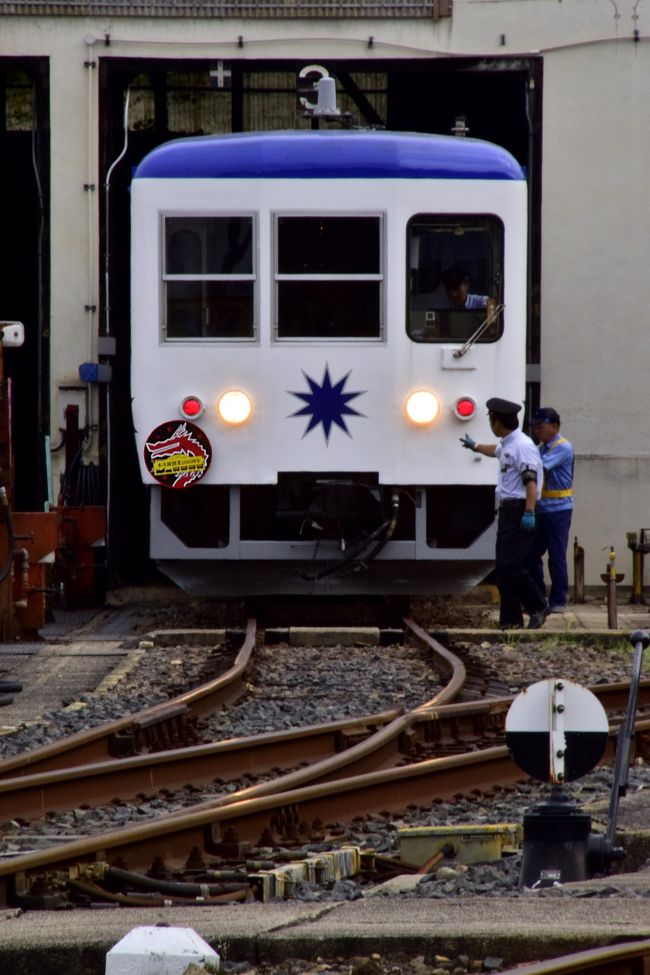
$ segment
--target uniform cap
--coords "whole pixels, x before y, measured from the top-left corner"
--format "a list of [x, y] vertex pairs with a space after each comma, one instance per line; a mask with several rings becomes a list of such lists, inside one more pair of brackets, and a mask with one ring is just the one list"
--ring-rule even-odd
[[531, 418], [531, 425], [543, 423], [560, 423], [560, 416], [554, 408], [543, 407], [538, 409]]
[[515, 415], [522, 409], [521, 405], [501, 398], [493, 397], [486, 402], [486, 406], [489, 412], [505, 415]]

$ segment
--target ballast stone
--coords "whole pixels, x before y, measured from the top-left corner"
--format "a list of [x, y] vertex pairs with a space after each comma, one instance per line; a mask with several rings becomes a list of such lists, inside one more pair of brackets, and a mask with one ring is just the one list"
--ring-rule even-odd
[[105, 975], [183, 975], [191, 964], [202, 966], [208, 964], [216, 971], [220, 971], [220, 956], [192, 929], [188, 927], [154, 926], [142, 926], [133, 929], [111, 948], [106, 957]]

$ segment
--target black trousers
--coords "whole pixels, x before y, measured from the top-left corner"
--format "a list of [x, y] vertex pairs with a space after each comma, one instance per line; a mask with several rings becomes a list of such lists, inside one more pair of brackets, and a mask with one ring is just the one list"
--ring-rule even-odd
[[526, 566], [525, 562], [535, 538], [535, 531], [522, 531], [520, 524], [525, 507], [525, 500], [503, 501], [498, 510], [495, 570], [497, 586], [500, 594], [500, 625], [504, 628], [523, 625], [523, 610], [529, 615], [541, 611], [546, 604], [545, 594], [541, 592]]

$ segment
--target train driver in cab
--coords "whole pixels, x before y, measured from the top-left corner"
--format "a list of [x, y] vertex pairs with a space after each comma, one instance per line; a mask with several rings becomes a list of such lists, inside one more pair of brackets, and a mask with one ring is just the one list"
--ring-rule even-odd
[[471, 310], [487, 308], [489, 296], [470, 293], [470, 277], [467, 271], [453, 267], [448, 267], [441, 272], [440, 283], [433, 296], [433, 303], [435, 307], [443, 309], [464, 309]]

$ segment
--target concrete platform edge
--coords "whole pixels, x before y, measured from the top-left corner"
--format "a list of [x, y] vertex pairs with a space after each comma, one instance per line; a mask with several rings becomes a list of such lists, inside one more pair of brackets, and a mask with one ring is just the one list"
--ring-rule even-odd
[[563, 954], [624, 941], [650, 938], [650, 918], [647, 900], [637, 897], [542, 898], [534, 896], [509, 900], [505, 913], [503, 899], [467, 898], [433, 900], [386, 897], [324, 904], [286, 903], [232, 907], [173, 909], [114, 909], [101, 911], [37, 912], [0, 918], [0, 971], [18, 975], [104, 975], [106, 953], [133, 927], [151, 924], [165, 924], [192, 927], [224, 960], [279, 963], [292, 957], [306, 960], [364, 957], [376, 952], [386, 958], [438, 954], [500, 957], [506, 965], [555, 957]]

